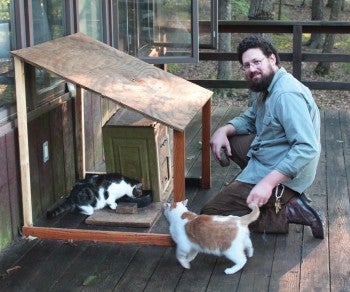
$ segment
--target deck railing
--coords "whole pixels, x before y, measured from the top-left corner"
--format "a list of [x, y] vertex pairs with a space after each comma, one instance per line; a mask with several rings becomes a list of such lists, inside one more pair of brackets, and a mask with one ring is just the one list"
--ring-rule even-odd
[[[328, 81], [306, 81], [302, 80], [302, 62], [350, 62], [350, 51], [348, 54], [328, 53], [315, 53], [303, 52], [302, 35], [304, 33], [335, 34], [350, 34], [350, 22], [334, 21], [307, 21], [303, 22], [281, 21], [219, 21], [218, 26], [219, 33], [290, 33], [293, 37], [292, 52], [288, 53], [279, 53], [281, 61], [287, 61], [292, 63], [293, 68], [292, 73], [296, 78], [300, 80], [311, 89], [320, 90], [350, 90], [350, 82]], [[189, 80], [206, 88], [246, 88], [246, 82], [241, 80], [211, 80], [205, 79], [199, 80]], [[226, 53], [218, 52], [199, 52], [200, 61], [237, 61], [237, 54], [233, 52]], [[204, 31], [209, 28], [208, 22], [201, 22], [201, 30]]]

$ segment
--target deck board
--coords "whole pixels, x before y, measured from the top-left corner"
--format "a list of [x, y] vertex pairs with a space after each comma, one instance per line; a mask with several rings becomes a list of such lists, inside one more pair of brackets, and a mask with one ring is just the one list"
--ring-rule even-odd
[[[349, 212], [350, 142], [350, 112], [344, 111], [326, 110], [321, 112], [322, 122], [321, 134], [322, 140], [322, 152], [315, 181], [307, 192], [312, 199], [311, 203], [325, 219], [325, 240], [319, 240], [312, 237], [310, 228], [297, 225], [290, 225], [289, 235], [280, 235], [252, 234], [254, 255], [242, 270], [233, 275], [224, 275], [224, 269], [233, 264], [225, 258], [201, 254], [193, 261], [191, 270], [184, 270], [176, 261], [174, 247], [162, 247], [138, 245], [132, 244], [128, 245], [109, 243], [79, 242], [67, 243], [62, 241], [46, 240], [22, 240], [5, 250], [0, 256], [0, 291], [150, 291], [346, 291], [350, 289], [350, 276], [348, 247], [350, 231]], [[192, 211], [198, 212], [203, 204], [236, 176], [240, 169], [233, 163], [224, 169], [212, 157], [212, 188], [203, 190], [193, 184], [186, 187], [186, 194]], [[198, 115], [186, 131], [187, 138], [186, 155], [196, 155], [193, 160], [187, 162], [187, 176], [200, 175], [200, 158], [198, 144], [200, 140], [200, 119]], [[229, 118], [231, 113], [238, 113], [237, 109], [229, 108], [225, 105], [212, 107], [212, 126], [213, 130]], [[83, 228], [84, 215], [68, 214], [53, 222], [56, 227]], [[168, 233], [168, 224], [162, 215], [152, 228], [142, 232]], [[82, 286], [87, 277], [96, 277], [96, 283], [92, 285]], [[12, 273], [7, 274], [5, 270], [18, 266]]]

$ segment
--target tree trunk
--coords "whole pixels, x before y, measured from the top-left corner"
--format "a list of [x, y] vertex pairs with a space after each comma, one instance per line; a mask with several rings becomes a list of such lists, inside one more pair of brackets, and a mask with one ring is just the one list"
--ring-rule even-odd
[[[218, 66], [217, 79], [228, 80], [233, 79], [232, 66], [232, 61], [219, 61]], [[220, 0], [218, 7], [218, 16], [219, 20], [231, 20], [231, 0]], [[221, 52], [232, 52], [231, 43], [231, 33], [221, 33], [218, 37], [218, 50]], [[221, 90], [222, 95], [227, 95], [230, 90]]]
[[[312, 5], [311, 20], [323, 20], [324, 12], [324, 4], [323, 0], [312, 0]], [[312, 33], [310, 38], [306, 45], [310, 46], [312, 48], [321, 48], [322, 44], [323, 35], [321, 34], [316, 33]]]
[[251, 0], [250, 3], [250, 7], [248, 15], [248, 19], [253, 20], [272, 20], [273, 18], [273, 2], [275, 1], [269, 0]]
[[[332, 6], [329, 20], [332, 21], [338, 20], [342, 2], [342, 0], [332, 0]], [[335, 36], [334, 34], [327, 34], [325, 40], [322, 52], [325, 53], [331, 53], [333, 49]], [[319, 75], [324, 76], [328, 74], [330, 70], [330, 67], [331, 63], [329, 62], [319, 62], [315, 69], [315, 73]]]

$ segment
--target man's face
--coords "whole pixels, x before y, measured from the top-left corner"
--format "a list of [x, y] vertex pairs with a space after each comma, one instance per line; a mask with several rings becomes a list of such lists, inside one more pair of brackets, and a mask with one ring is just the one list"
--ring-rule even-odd
[[279, 69], [276, 65], [276, 59], [274, 54], [268, 57], [265, 56], [262, 51], [258, 48], [252, 48], [243, 53], [242, 58], [243, 67], [245, 78], [249, 83], [249, 88], [254, 91], [259, 92], [266, 90], [270, 84], [272, 80], [275, 73]]

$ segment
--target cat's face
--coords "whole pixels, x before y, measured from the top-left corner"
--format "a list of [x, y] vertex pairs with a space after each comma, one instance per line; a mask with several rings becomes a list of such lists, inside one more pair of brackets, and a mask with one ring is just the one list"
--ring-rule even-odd
[[139, 183], [135, 185], [135, 188], [134, 186], [132, 193], [133, 191], [133, 196], [135, 197], [139, 197], [142, 196], [143, 192], [143, 187], [142, 183]]

